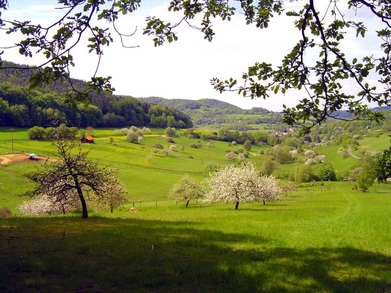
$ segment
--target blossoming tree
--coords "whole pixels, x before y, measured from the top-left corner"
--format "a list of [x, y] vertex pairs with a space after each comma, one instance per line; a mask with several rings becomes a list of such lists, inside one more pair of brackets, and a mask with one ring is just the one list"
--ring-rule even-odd
[[216, 172], [210, 174], [210, 177], [204, 181], [209, 188], [206, 194], [206, 201], [211, 203], [218, 202], [235, 203], [235, 209], [238, 209], [240, 202], [265, 202], [279, 199], [282, 189], [280, 188], [278, 180], [271, 176], [261, 176], [253, 162], [240, 164], [242, 165], [238, 167], [233, 165], [229, 165]]
[[194, 180], [187, 174], [185, 174], [172, 188], [169, 193], [169, 198], [174, 199], [177, 201], [175, 202], [184, 201], [186, 202], [186, 209], [191, 199], [198, 199], [202, 197], [203, 197], [203, 189], [201, 185], [199, 184]]
[[87, 200], [92, 204], [99, 207], [103, 205], [107, 206], [112, 210], [126, 201], [126, 190], [116, 177], [116, 171], [107, 167], [101, 167], [97, 164], [87, 159], [88, 152], [82, 150], [77, 140], [73, 137], [62, 137], [55, 134], [56, 138], [52, 142], [57, 148], [57, 160], [51, 162], [47, 161], [38, 170], [26, 175], [31, 179], [36, 182], [36, 187], [25, 194], [31, 197], [43, 199], [47, 197], [54, 206], [65, 208], [71, 203], [78, 202], [82, 209], [82, 217], [88, 219]]

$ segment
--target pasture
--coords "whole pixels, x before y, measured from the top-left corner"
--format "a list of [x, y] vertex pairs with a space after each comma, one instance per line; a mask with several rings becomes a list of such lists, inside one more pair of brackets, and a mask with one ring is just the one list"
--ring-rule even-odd
[[[126, 141], [126, 136], [120, 134], [114, 129], [99, 129], [94, 132], [95, 144], [83, 144], [82, 148], [90, 151], [89, 158], [102, 165], [111, 167], [119, 170], [119, 179], [126, 185], [131, 201], [162, 201], [166, 200], [171, 187], [186, 173], [195, 179], [200, 181], [208, 176], [211, 166], [220, 166], [231, 163], [225, 156], [227, 152], [236, 151], [243, 146], [239, 145], [230, 145], [225, 142], [211, 142], [195, 139], [189, 139], [186, 135], [181, 134], [173, 139], [174, 143], [167, 142], [163, 129], [152, 129], [151, 133], [146, 133], [143, 141], [138, 144], [133, 144]], [[53, 158], [55, 151], [50, 142], [44, 141], [32, 141], [28, 139], [26, 129], [15, 129], [12, 133], [7, 129], [0, 133], [0, 154], [12, 153], [27, 154], [32, 153]], [[21, 180], [20, 185], [24, 185], [23, 174], [35, 168], [33, 164], [39, 164], [40, 162], [27, 161], [21, 164], [0, 164], [0, 172], [14, 174], [14, 180]], [[259, 147], [253, 146], [249, 157], [259, 165], [263, 162], [264, 156], [259, 155]], [[15, 182], [8, 184], [7, 180], [0, 180], [6, 192], [15, 194], [21, 190], [14, 190]], [[154, 153], [156, 144], [164, 148], [173, 145], [177, 148], [168, 155], [161, 151]]]
[[[306, 184], [274, 203], [240, 204], [238, 211], [232, 204], [207, 204], [191, 202], [188, 208], [167, 200], [168, 189], [185, 173], [201, 181], [209, 174], [208, 164], [222, 165], [229, 163], [223, 154], [239, 147], [216, 141], [213, 145], [181, 136], [174, 138], [177, 149], [168, 156], [161, 153], [153, 154], [153, 147], [157, 144], [168, 145], [161, 130], [153, 130], [141, 144], [130, 144], [112, 129], [96, 131], [96, 144], [82, 146], [90, 151], [90, 158], [119, 169], [120, 179], [127, 187], [131, 203], [113, 213], [91, 213], [90, 219], [82, 220], [79, 214], [28, 218], [20, 215], [16, 207], [25, 199], [17, 195], [30, 188], [31, 184], [22, 174], [33, 169], [41, 162], [30, 161], [0, 165], [0, 207], [8, 206], [15, 217], [0, 218], [0, 292], [236, 292], [391, 292], [391, 184], [374, 184], [367, 194], [352, 190], [353, 183], [341, 182]], [[26, 131], [14, 129], [13, 134], [13, 151], [19, 153], [34, 153], [51, 157], [53, 150], [49, 142], [29, 142]], [[0, 155], [11, 151], [10, 132], [4, 130], [0, 135]], [[253, 147], [249, 158], [260, 165], [265, 157], [259, 153], [259, 148]], [[200, 148], [190, 147], [195, 143], [202, 143]], [[128, 211], [134, 205], [136, 212]], [[354, 162], [354, 158], [347, 158], [348, 162]], [[283, 170], [288, 173], [292, 165]], [[110, 144], [109, 137], [115, 140]]]
[[274, 204], [242, 204], [239, 210], [233, 210], [233, 205], [219, 204], [215, 205], [191, 204], [186, 210], [183, 205], [166, 202], [157, 206], [142, 203], [136, 206], [137, 212], [122, 210], [84, 220], [73, 216], [25, 218], [0, 218], [0, 246], [1, 252], [0, 273], [0, 291], [5, 292], [237, 292], [387, 292], [391, 289], [391, 219], [390, 215], [391, 187], [387, 185], [377, 185], [372, 192], [364, 194], [351, 190], [351, 183], [336, 183], [329, 186], [316, 186], [304, 187]]

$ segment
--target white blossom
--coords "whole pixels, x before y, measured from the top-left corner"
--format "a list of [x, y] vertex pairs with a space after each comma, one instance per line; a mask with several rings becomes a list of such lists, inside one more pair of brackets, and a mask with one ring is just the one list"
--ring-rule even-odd
[[236, 167], [232, 165], [227, 166], [217, 172], [211, 173], [209, 178], [204, 181], [209, 188], [209, 190], [206, 194], [206, 201], [211, 203], [218, 202], [235, 203], [235, 209], [237, 209], [240, 202], [264, 202], [278, 199], [282, 191], [276, 179], [271, 176], [260, 176], [258, 171], [256, 169], [255, 164], [250, 162], [246, 164], [242, 163], [240, 167]]

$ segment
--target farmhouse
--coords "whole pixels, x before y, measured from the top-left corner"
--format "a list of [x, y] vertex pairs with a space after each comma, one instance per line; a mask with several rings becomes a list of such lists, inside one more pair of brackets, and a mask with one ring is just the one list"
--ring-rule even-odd
[[83, 136], [81, 139], [81, 143], [94, 143], [94, 138], [91, 136]]

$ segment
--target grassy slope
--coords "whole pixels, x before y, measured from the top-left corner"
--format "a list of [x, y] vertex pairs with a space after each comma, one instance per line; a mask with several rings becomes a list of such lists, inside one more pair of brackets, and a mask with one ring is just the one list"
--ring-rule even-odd
[[374, 151], [382, 151], [388, 149], [390, 146], [390, 136], [389, 134], [385, 134], [380, 136], [373, 138], [375, 137], [367, 137], [363, 138], [360, 142], [360, 144], [362, 148]]
[[186, 210], [183, 205], [167, 204], [160, 206], [141, 206], [136, 213], [116, 212], [115, 218], [91, 218], [85, 221], [74, 217], [28, 218], [0, 219], [0, 248], [2, 252], [0, 266], [0, 291], [5, 292], [230, 292], [383, 292], [390, 289], [391, 280], [390, 249], [391, 221], [389, 209], [391, 203], [390, 190], [391, 186], [377, 185], [373, 192], [366, 194], [352, 192], [350, 183], [329, 185], [302, 189], [276, 203], [264, 206], [260, 204], [243, 204], [236, 212], [231, 205], [192, 205]]
[[[199, 181], [203, 180], [209, 173], [208, 164], [221, 165], [230, 163], [225, 157], [226, 152], [238, 150], [241, 146], [230, 146], [224, 142], [214, 142], [213, 146], [209, 146], [207, 141], [190, 139], [185, 136], [174, 138], [176, 150], [167, 157], [163, 153], [153, 154], [153, 145], [159, 144], [163, 146], [169, 145], [163, 135], [163, 130], [153, 129], [151, 133], [146, 134], [144, 142], [140, 144], [131, 144], [126, 141], [124, 136], [117, 133], [115, 129], [95, 129], [96, 145], [83, 145], [83, 148], [90, 150], [89, 158], [94, 160], [104, 165], [108, 165], [119, 169], [119, 178], [127, 187], [130, 200], [135, 202], [144, 201], [159, 201], [166, 200], [168, 192], [173, 185], [183, 174], [187, 173], [195, 179]], [[2, 178], [8, 177], [8, 173], [12, 175], [10, 180], [0, 180], [3, 187], [0, 191], [0, 205], [9, 206], [15, 212], [14, 205], [9, 200], [20, 203], [24, 198], [11, 199], [4, 199], [5, 194], [18, 194], [32, 186], [22, 176], [26, 171], [35, 169], [29, 161], [27, 164], [0, 165], [0, 174], [4, 174]], [[53, 148], [48, 142], [30, 141], [27, 137], [26, 129], [15, 129], [12, 134], [13, 140], [13, 148], [15, 153], [35, 153], [53, 157]], [[325, 146], [315, 149], [320, 154], [325, 155], [326, 161], [334, 167], [339, 178], [346, 178], [352, 166], [357, 163], [357, 159], [351, 157], [343, 158], [338, 154], [338, 146]], [[354, 154], [359, 154], [360, 149], [378, 150], [385, 149], [389, 143], [389, 139], [387, 135], [375, 138], [366, 138], [360, 141], [359, 150], [354, 150]], [[0, 153], [10, 152], [12, 148], [10, 129], [0, 129]], [[273, 174], [279, 177], [288, 178], [288, 174], [292, 173], [300, 163], [296, 162], [288, 165], [280, 165]], [[266, 155], [259, 155], [260, 147], [253, 147], [251, 151], [250, 160], [254, 161], [261, 167]], [[196, 143], [201, 143], [202, 147], [198, 149], [190, 146]], [[109, 143], [110, 136], [114, 139], [114, 144]], [[184, 151], [180, 151], [181, 147], [184, 147]]]
[[[189, 209], [166, 200], [169, 188], [186, 172], [201, 181], [207, 175], [207, 163], [224, 164], [228, 163], [222, 154], [239, 147], [229, 147], [227, 143], [216, 143], [212, 147], [203, 141], [200, 149], [191, 148], [190, 144], [198, 142], [184, 137], [174, 138], [178, 149], [169, 157], [159, 154], [148, 160], [154, 143], [166, 144], [161, 132], [154, 130], [142, 145], [129, 144], [113, 130], [100, 130], [95, 133], [97, 144], [83, 147], [91, 149], [90, 157], [105, 165], [110, 164], [120, 170], [120, 178], [128, 188], [130, 199], [134, 201], [137, 212], [131, 213], [128, 206], [111, 214], [104, 214], [82, 221], [79, 215], [31, 218], [19, 217], [6, 219], [0, 218], [0, 292], [7, 292], [204, 292], [384, 292], [391, 289], [391, 237], [390, 197], [391, 185], [374, 185], [366, 195], [352, 190], [352, 183], [336, 183], [304, 187], [278, 202], [264, 206], [260, 204], [242, 204], [237, 212], [231, 204], [205, 205], [191, 203]], [[33, 162], [0, 166], [0, 181], [3, 187], [0, 191], [0, 206], [9, 206], [16, 215], [16, 206], [24, 199], [16, 195], [29, 188], [30, 183], [21, 175], [35, 167]], [[32, 142], [28, 140], [25, 131], [14, 130], [14, 152], [50, 154], [51, 146], [46, 142]], [[342, 159], [336, 154], [337, 148], [325, 148], [318, 151], [339, 168], [355, 162], [353, 158]], [[11, 146], [9, 132], [0, 133], [0, 154], [9, 151]], [[254, 147], [252, 158], [260, 165], [264, 156], [255, 155], [260, 151]], [[109, 144], [109, 136], [114, 137], [114, 144]], [[287, 173], [292, 165], [282, 166]], [[185, 152], [178, 151], [181, 145], [185, 146]], [[361, 146], [371, 145], [369, 141]]]
[[[95, 130], [96, 143], [92, 145], [83, 145], [84, 149], [90, 151], [89, 158], [103, 165], [110, 166], [119, 170], [119, 179], [126, 185], [131, 201], [147, 201], [166, 200], [170, 188], [186, 173], [199, 181], [203, 180], [209, 173], [208, 164], [222, 165], [230, 163], [225, 157], [226, 151], [234, 151], [243, 146], [230, 146], [224, 142], [215, 142], [212, 146], [208, 146], [208, 142], [200, 140], [190, 139], [185, 136], [181, 136], [174, 138], [176, 150], [168, 156], [162, 153], [154, 154], [152, 150], [157, 143], [163, 146], [170, 145], [163, 136], [163, 130], [153, 129], [151, 133], [145, 135], [144, 143], [138, 144], [132, 144], [126, 141], [126, 137], [117, 134], [115, 129]], [[30, 141], [27, 136], [26, 129], [15, 129], [13, 133], [13, 145], [14, 153], [33, 153], [53, 157], [54, 149], [49, 142]], [[13, 175], [15, 181], [22, 182], [24, 173], [35, 168], [36, 162], [29, 162], [21, 164], [0, 165], [0, 173]], [[19, 183], [20, 188], [14, 189], [15, 182], [0, 179], [3, 188], [0, 192], [0, 205], [2, 207], [5, 194], [15, 195], [32, 186]], [[12, 150], [11, 134], [7, 128], [2, 134], [0, 131], [0, 153], [4, 154]], [[259, 155], [259, 147], [253, 147], [250, 158], [261, 165], [265, 157]], [[192, 148], [191, 144], [202, 143], [202, 148]], [[114, 138], [114, 144], [109, 144], [109, 137]], [[20, 203], [23, 199], [18, 197], [15, 202]], [[9, 206], [15, 212], [14, 206]], [[180, 151], [181, 147], [184, 147], [184, 151]]]
[[[358, 159], [350, 156], [345, 157], [345, 158], [338, 154], [338, 149], [344, 146], [338, 145], [324, 145], [314, 149], [317, 154], [325, 156], [325, 163], [328, 163], [332, 165], [336, 172], [337, 177], [340, 179], [349, 177], [349, 172], [353, 166], [357, 165]], [[359, 145], [357, 149], [352, 149], [352, 154], [358, 157], [360, 156], [360, 152], [365, 150], [377, 152], [382, 151], [389, 148], [390, 144], [390, 137], [387, 135], [382, 135], [377, 137], [366, 137], [359, 141]], [[274, 171], [273, 175], [285, 178], [287, 178], [288, 174], [294, 172], [295, 168], [301, 164], [300, 162], [293, 162], [295, 163], [284, 165], [280, 165], [277, 170]], [[317, 166], [313, 166], [316, 173]]]

